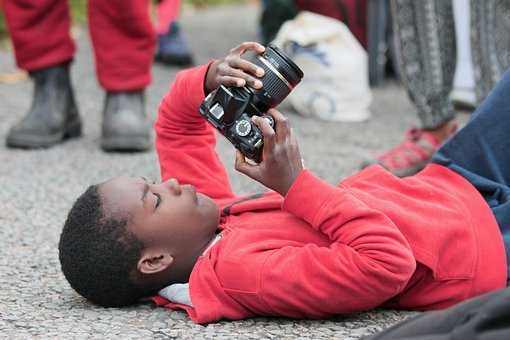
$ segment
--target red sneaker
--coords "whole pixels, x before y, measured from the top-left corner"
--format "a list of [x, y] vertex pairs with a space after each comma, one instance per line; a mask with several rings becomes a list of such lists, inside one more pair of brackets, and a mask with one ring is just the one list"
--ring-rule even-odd
[[[443, 144], [430, 132], [426, 130], [415, 128], [411, 128], [406, 133], [405, 140], [375, 159], [363, 163], [362, 168], [366, 167], [373, 164], [379, 164], [398, 177], [403, 177], [415, 174], [424, 168], [430, 160], [435, 151]], [[455, 129], [452, 129], [452, 134], [454, 133]]]

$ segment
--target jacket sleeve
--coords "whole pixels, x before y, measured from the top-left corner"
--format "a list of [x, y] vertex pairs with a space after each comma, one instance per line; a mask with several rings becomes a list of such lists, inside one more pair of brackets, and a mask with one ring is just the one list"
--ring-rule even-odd
[[376, 307], [402, 291], [414, 272], [416, 265], [411, 249], [405, 238], [389, 218], [382, 213], [367, 206], [345, 188], [331, 186], [306, 171], [302, 171], [285, 197], [283, 209], [304, 220], [312, 227], [329, 238], [330, 246], [322, 247], [312, 244], [308, 244], [301, 247], [287, 247], [275, 250], [268, 258], [262, 271], [260, 292], [262, 299], [269, 308], [272, 314], [302, 318], [318, 318], [330, 315], [356, 312]]
[[204, 98], [204, 80], [209, 64], [179, 72], [170, 90], [161, 102], [155, 127], [156, 137], [156, 148], [159, 159], [162, 181], [171, 178], [176, 178], [179, 182], [194, 185], [198, 191], [214, 199], [234, 198], [226, 171], [215, 150], [216, 140], [214, 129], [200, 116], [199, 107]]

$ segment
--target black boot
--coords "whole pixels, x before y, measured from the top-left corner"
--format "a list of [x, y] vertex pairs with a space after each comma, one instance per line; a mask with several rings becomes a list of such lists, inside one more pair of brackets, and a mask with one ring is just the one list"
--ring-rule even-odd
[[78, 113], [70, 80], [69, 69], [69, 64], [65, 64], [52, 67], [33, 72], [29, 75], [34, 79], [34, 94], [32, 104], [30, 109], [22, 119], [10, 129], [6, 141], [7, 146], [18, 148], [44, 148], [49, 147], [62, 141], [67, 138], [77, 137], [81, 135], [81, 120]]
[[104, 106], [101, 147], [106, 151], [144, 151], [150, 148], [151, 143], [149, 122], [145, 113], [145, 101], [143, 91], [134, 91], [130, 92], [107, 92]]
[[190, 50], [181, 32], [179, 24], [177, 22], [173, 22], [170, 26], [169, 30], [166, 34], [158, 35], [158, 41], [157, 52], [155, 58], [158, 61], [168, 65], [187, 66], [193, 64], [193, 58]]

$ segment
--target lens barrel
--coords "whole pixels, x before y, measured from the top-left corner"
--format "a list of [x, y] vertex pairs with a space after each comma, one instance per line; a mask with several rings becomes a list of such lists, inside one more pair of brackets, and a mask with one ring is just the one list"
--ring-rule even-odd
[[[256, 57], [254, 63], [264, 69], [265, 73], [261, 80], [263, 83], [263, 89], [266, 93], [266, 98], [261, 102], [269, 102], [269, 107], [274, 107], [281, 103], [298, 83], [300, 82], [303, 76], [303, 72], [284, 52], [274, 45], [269, 45], [263, 54]], [[261, 93], [256, 93], [255, 96], [261, 95]]]
[[283, 51], [274, 45], [268, 45], [267, 51], [264, 55], [271, 63], [290, 84], [293, 88], [300, 82], [303, 77], [303, 72]]

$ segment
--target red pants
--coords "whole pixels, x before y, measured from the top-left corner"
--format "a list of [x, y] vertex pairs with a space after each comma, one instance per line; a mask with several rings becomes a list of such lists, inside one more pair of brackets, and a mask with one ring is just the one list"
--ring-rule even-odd
[[157, 21], [156, 30], [158, 34], [166, 34], [168, 31], [172, 22], [176, 21], [179, 14], [180, 4], [181, 0], [160, 0], [157, 6]]
[[[89, 29], [94, 49], [98, 79], [101, 86], [110, 91], [141, 90], [151, 82], [150, 70], [155, 46], [155, 36], [149, 13], [149, 0], [88, 0], [88, 9]], [[4, 0], [3, 5], [8, 26], [15, 50], [17, 64], [20, 68], [30, 71], [48, 67], [72, 60], [75, 52], [75, 45], [70, 36], [70, 17], [67, 0]]]

